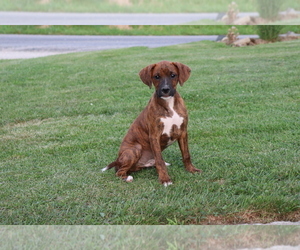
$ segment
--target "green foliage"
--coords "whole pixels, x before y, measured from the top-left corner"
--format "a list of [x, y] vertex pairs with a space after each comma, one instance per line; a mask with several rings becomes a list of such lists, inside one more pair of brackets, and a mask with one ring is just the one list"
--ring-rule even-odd
[[261, 17], [265, 19], [273, 21], [276, 20], [279, 14], [280, 9], [284, 1], [282, 0], [257, 0], [258, 7], [258, 11]]
[[260, 38], [264, 40], [271, 41], [276, 41], [278, 38], [280, 34], [280, 33], [284, 27], [283, 25], [258, 25], [257, 27], [256, 25], [257, 31], [257, 32]]

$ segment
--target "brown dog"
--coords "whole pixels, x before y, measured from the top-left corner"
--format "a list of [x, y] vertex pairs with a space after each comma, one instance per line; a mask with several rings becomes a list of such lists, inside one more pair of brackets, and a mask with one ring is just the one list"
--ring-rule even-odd
[[156, 90], [145, 109], [141, 113], [132, 124], [122, 142], [117, 159], [101, 170], [104, 171], [115, 166], [116, 175], [128, 182], [132, 181], [133, 177], [129, 175], [132, 172], [137, 171], [145, 167], [156, 166], [160, 182], [165, 186], [172, 184], [171, 180], [167, 172], [166, 164], [162, 157], [162, 151], [177, 140], [181, 151], [184, 165], [187, 171], [192, 172], [201, 172], [201, 170], [195, 168], [191, 162], [190, 155], [188, 148], [187, 128], [188, 118], [186, 109], [182, 98], [176, 90], [178, 82], [182, 85], [189, 78], [191, 70], [188, 66], [177, 62], [162, 61], [158, 63], [150, 65], [141, 70], [139, 74], [142, 81], [151, 88], [152, 84], [154, 85]]

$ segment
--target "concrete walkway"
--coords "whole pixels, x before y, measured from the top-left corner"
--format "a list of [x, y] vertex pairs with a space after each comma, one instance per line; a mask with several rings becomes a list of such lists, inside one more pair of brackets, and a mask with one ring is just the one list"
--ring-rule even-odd
[[[59, 35], [26, 35], [4, 34], [0, 34], [0, 59], [21, 59], [41, 57], [58, 54], [88, 51], [98, 51], [102, 50], [135, 47], [139, 46], [142, 47], [154, 48], [201, 41], [205, 40], [216, 41], [218, 37], [217, 35], [199, 36], [93, 36]], [[255, 35], [240, 35], [239, 38], [252, 37], [258, 37]]]
[[76, 52], [91, 51], [98, 51], [102, 50], [135, 47], [139, 46], [153, 48], [201, 41], [204, 40], [216, 40], [217, 36], [97, 36], [53, 35], [10, 35], [0, 34], [0, 59], [20, 59], [40, 57], [51, 55]]
[[[212, 20], [218, 19], [219, 13], [143, 13], [73, 13], [55, 13], [45, 12], [47, 13], [39, 12], [0, 12], [0, 25], [173, 25], [186, 24], [190, 22], [207, 19]], [[259, 13], [239, 13], [239, 17], [248, 16], [257, 16]]]

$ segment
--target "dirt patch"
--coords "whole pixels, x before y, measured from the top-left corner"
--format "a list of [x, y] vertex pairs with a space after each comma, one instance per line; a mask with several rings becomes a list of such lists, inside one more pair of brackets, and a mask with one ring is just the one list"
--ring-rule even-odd
[[116, 4], [120, 6], [128, 6], [132, 5], [132, 4], [130, 0], [111, 0], [108, 2]]
[[[37, 3], [43, 5], [49, 4], [53, 1], [51, 0], [41, 0]], [[70, 3], [73, 1], [71, 0], [65, 0], [66, 3]]]
[[[249, 16], [233, 19], [235, 20], [230, 19], [226, 19], [226, 15], [225, 18], [222, 20], [226, 23], [224, 24], [242, 25], [258, 25], [267, 24], [274, 21], [272, 21], [265, 19], [261, 17], [253, 16]], [[282, 14], [278, 16], [278, 17], [275, 21], [282, 21], [299, 18], [300, 16], [300, 15], [296, 14]]]
[[46, 29], [51, 27], [51, 25], [39, 25], [41, 26], [36, 26], [41, 29]]
[[285, 214], [269, 213], [261, 211], [248, 211], [226, 215], [215, 216], [213, 215], [207, 216], [207, 218], [199, 223], [202, 225], [223, 225], [250, 224], [255, 224], [259, 223], [264, 224], [281, 221], [290, 222], [290, 224], [296, 223], [300, 222], [300, 210]]
[[52, 1], [50, 0], [40, 0], [38, 3], [42, 5], [48, 4]]
[[[232, 43], [231, 45], [236, 47], [251, 46], [263, 44], [272, 43], [277, 41], [269, 41], [258, 38], [245, 38], [243, 39], [239, 39]], [[278, 42], [289, 41], [299, 39], [298, 37], [279, 37], [277, 40]]]
[[228, 45], [235, 47], [253, 46], [256, 45], [265, 44], [275, 42], [281, 42], [295, 40], [299, 39], [300, 37], [296, 34], [292, 32], [288, 32], [287, 34], [279, 36], [276, 40], [271, 41], [258, 38], [253, 38], [247, 37], [249, 38], [238, 39], [239, 34], [237, 28], [233, 26], [233, 27], [229, 29], [227, 35], [220, 41], [225, 43]]
[[[245, 226], [238, 228], [236, 233], [222, 235], [222, 232], [218, 232], [221, 234], [218, 236], [208, 238], [204, 244], [201, 244], [201, 249], [213, 249], [218, 250], [231, 249], [251, 249], [253, 250], [264, 249], [272, 247], [271, 249], [300, 249], [298, 248], [300, 237], [299, 230], [286, 228], [286, 231], [282, 228], [278, 227], [258, 227]], [[235, 230], [232, 227], [231, 230]]]
[[115, 28], [119, 30], [132, 30], [132, 26], [130, 25], [111, 25], [108, 27], [113, 28]]

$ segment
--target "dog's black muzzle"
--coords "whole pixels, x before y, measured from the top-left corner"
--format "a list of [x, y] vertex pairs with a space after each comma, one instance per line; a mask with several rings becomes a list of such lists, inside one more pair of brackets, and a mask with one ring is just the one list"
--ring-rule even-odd
[[157, 92], [158, 97], [162, 98], [173, 97], [175, 95], [176, 91], [176, 90], [173, 86], [171, 80], [167, 79], [162, 79], [161, 83], [160, 83], [158, 88], [156, 92]]

